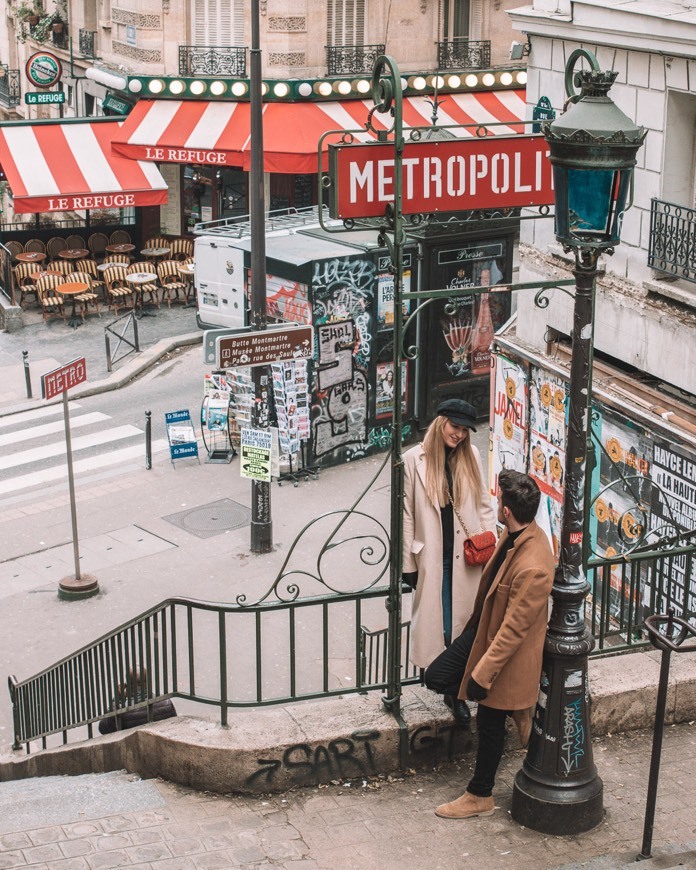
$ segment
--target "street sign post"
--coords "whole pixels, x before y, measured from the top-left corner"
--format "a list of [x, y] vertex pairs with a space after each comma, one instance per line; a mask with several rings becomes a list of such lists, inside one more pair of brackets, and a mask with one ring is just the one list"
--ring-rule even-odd
[[216, 355], [218, 368], [248, 367], [268, 365], [282, 360], [311, 358], [313, 354], [313, 327], [304, 325], [294, 325], [272, 330], [266, 330], [216, 338]]
[[61, 579], [59, 583], [59, 597], [68, 600], [83, 598], [96, 594], [99, 590], [97, 579], [91, 575], [81, 575], [78, 536], [70, 424], [69, 419], [68, 390], [86, 381], [86, 358], [77, 358], [66, 364], [46, 373], [41, 377], [42, 393], [44, 399], [50, 399], [62, 394], [63, 398], [64, 422], [73, 543], [73, 548], [75, 571], [74, 575]]
[[[516, 135], [478, 138], [406, 142], [403, 153], [403, 214], [413, 214], [552, 205], [554, 201], [552, 175], [548, 144], [543, 136]], [[396, 181], [392, 142], [329, 145], [329, 205], [331, 217], [340, 219], [382, 217], [387, 204], [394, 202]]]

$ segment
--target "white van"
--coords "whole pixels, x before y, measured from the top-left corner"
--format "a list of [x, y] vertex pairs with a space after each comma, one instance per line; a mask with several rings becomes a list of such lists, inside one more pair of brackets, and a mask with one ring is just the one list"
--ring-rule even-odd
[[[196, 224], [193, 231], [196, 238], [194, 244], [194, 280], [197, 293], [197, 323], [200, 328], [205, 329], [242, 327], [248, 324], [247, 303], [245, 296], [245, 263], [244, 252], [249, 249], [251, 228], [249, 216]], [[318, 208], [313, 207], [299, 210], [289, 209], [269, 213], [266, 220], [266, 237], [272, 237], [289, 234], [302, 228], [319, 225]]]

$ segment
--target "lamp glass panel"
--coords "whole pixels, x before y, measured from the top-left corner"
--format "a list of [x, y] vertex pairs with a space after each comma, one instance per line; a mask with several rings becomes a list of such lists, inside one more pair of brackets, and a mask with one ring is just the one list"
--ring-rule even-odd
[[569, 230], [572, 235], [581, 237], [586, 235], [605, 237], [609, 234], [616, 195], [618, 177], [619, 173], [611, 170], [587, 170], [567, 169]]

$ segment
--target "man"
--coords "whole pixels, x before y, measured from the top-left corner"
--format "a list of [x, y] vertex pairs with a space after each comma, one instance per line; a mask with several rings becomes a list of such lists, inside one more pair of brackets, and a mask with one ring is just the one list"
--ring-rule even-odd
[[463, 796], [436, 808], [436, 814], [442, 818], [457, 819], [491, 815], [494, 811], [492, 792], [496, 773], [503, 753], [507, 716], [511, 715], [518, 728], [523, 746], [528, 743], [534, 706], [537, 698], [548, 615], [548, 599], [553, 582], [554, 558], [546, 535], [534, 520], [540, 500], [540, 490], [530, 476], [511, 470], [502, 470], [499, 475], [498, 519], [506, 528], [482, 574], [473, 613], [463, 632], [425, 671], [425, 685], [436, 692], [477, 701], [478, 748], [474, 774]]

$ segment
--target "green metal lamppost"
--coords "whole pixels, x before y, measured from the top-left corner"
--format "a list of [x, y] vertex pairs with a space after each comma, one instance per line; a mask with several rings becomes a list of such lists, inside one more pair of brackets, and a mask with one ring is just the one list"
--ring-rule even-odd
[[[565, 470], [565, 485], [559, 561], [552, 592], [553, 608], [546, 639], [540, 690], [527, 757], [515, 780], [511, 815], [516, 821], [535, 830], [553, 834], [574, 834], [589, 830], [601, 822], [603, 815], [602, 784], [593, 761], [589, 709], [588, 655], [595, 643], [585, 621], [585, 598], [590, 588], [585, 575], [585, 504], [587, 443], [591, 390], [595, 285], [599, 255], [612, 253], [619, 241], [622, 223], [632, 185], [633, 167], [647, 131], [636, 126], [607, 95], [618, 73], [600, 71], [595, 56], [580, 48], [570, 56], [566, 69], [566, 89], [570, 103], [566, 112], [553, 122], [545, 122], [543, 130], [549, 145], [555, 189], [555, 234], [565, 251], [574, 251], [575, 294]], [[591, 69], [573, 73], [580, 56], [589, 61]], [[573, 85], [582, 88], [576, 95]]]

